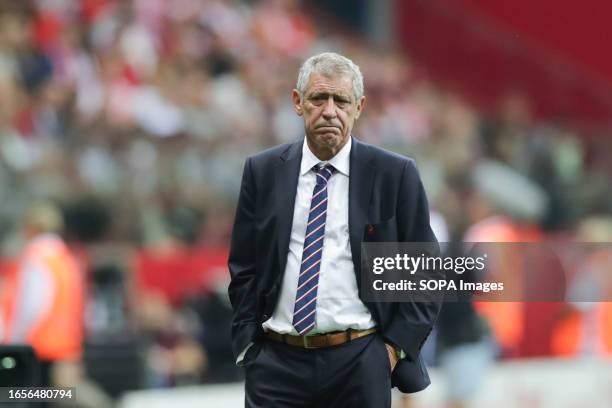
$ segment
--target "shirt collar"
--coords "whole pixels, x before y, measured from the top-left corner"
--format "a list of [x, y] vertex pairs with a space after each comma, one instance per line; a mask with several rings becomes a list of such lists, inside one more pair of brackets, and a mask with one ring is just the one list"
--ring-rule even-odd
[[352, 135], [348, 141], [335, 156], [328, 161], [322, 161], [314, 155], [308, 146], [306, 136], [304, 139], [302, 151], [302, 158], [300, 171], [300, 175], [304, 175], [316, 165], [320, 163], [326, 164], [330, 164], [340, 173], [349, 176], [350, 172], [350, 153], [352, 145]]

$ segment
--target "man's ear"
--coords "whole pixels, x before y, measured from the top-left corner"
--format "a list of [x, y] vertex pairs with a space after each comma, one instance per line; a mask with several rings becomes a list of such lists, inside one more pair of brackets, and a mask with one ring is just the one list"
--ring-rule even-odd
[[356, 117], [355, 117], [357, 120], [365, 107], [366, 102], [366, 98], [367, 97], [363, 96], [357, 101], [356, 112]]
[[301, 98], [299, 93], [297, 89], [293, 89], [292, 94], [292, 98], [294, 109], [294, 110], [298, 116], [302, 116], [303, 114], [301, 103]]

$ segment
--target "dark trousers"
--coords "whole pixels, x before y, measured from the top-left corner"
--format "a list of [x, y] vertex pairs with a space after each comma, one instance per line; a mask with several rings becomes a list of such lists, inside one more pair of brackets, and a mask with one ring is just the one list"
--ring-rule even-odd
[[373, 334], [335, 347], [315, 349], [307, 349], [287, 345], [269, 340], [265, 341], [258, 355], [246, 367], [245, 407], [250, 408], [298, 408], [391, 408], [391, 376], [390, 363], [384, 342], [380, 334]]

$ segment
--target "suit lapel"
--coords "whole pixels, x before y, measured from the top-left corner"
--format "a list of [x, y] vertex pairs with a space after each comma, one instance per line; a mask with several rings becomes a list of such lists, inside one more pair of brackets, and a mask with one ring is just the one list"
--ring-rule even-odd
[[281, 275], [284, 272], [286, 263], [293, 217], [294, 207], [300, 168], [302, 152], [303, 140], [292, 144], [280, 155], [275, 174], [275, 187], [277, 227], [278, 239], [277, 238], [280, 270]]
[[361, 244], [364, 232], [364, 227], [368, 219], [368, 209], [370, 202], [375, 175], [375, 166], [371, 163], [368, 146], [353, 138], [353, 144], [351, 149], [350, 164], [349, 193], [349, 228], [351, 251], [357, 277], [357, 282], [360, 287], [361, 251]]

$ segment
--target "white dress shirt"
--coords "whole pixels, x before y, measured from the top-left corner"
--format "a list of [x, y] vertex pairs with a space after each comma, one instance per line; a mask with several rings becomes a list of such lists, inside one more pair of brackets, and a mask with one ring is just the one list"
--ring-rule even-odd
[[301, 165], [295, 201], [292, 227], [285, 271], [279, 299], [271, 318], [263, 323], [263, 330], [298, 335], [292, 324], [294, 307], [308, 217], [312, 195], [316, 182], [316, 175], [312, 168], [317, 165], [331, 164], [337, 171], [328, 181], [328, 206], [316, 304], [316, 325], [308, 334], [324, 333], [352, 329], [362, 330], [371, 328], [376, 325], [369, 311], [358, 296], [358, 290], [349, 237], [349, 188], [351, 137], [344, 147], [330, 160], [326, 162], [321, 161], [311, 152], [305, 138], [303, 144]]

